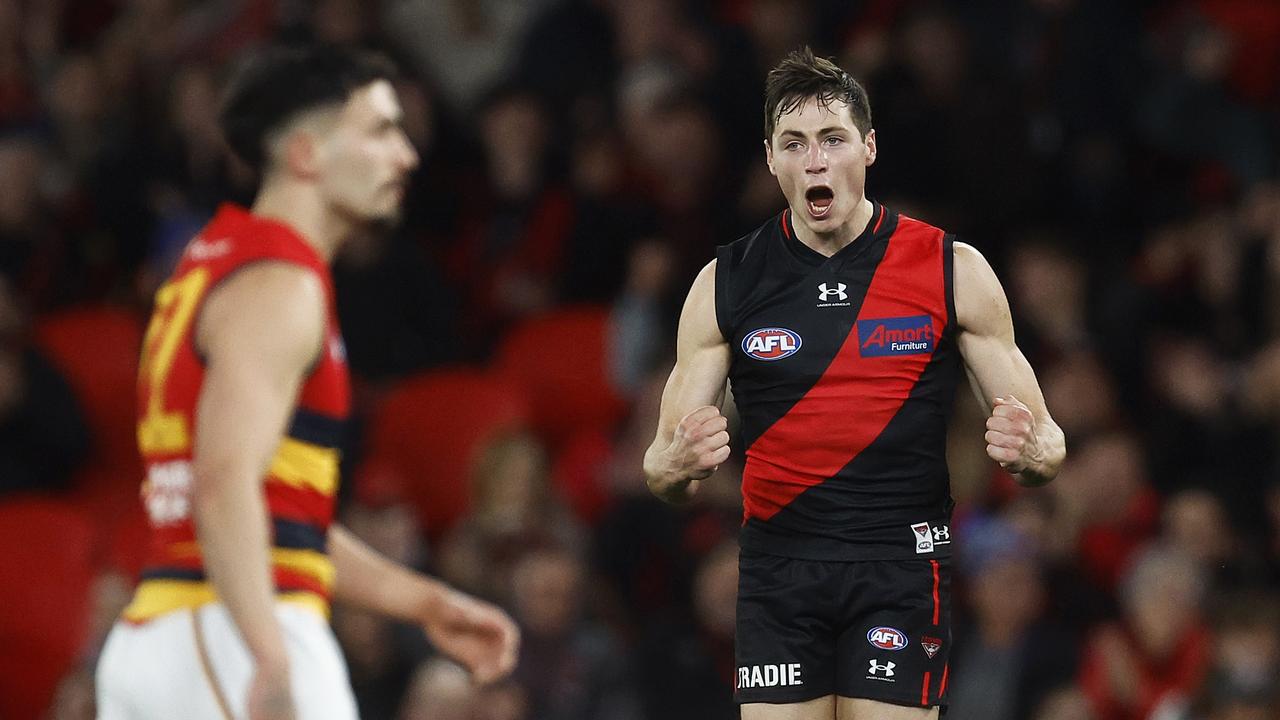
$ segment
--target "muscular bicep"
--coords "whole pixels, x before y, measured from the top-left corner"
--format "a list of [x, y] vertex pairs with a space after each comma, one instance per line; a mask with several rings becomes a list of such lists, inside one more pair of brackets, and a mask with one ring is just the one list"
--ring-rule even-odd
[[265, 262], [243, 269], [215, 290], [204, 304], [197, 328], [197, 341], [207, 365], [197, 408], [194, 463], [197, 477], [201, 483], [239, 477], [261, 478], [275, 452], [295, 404], [301, 382], [321, 346], [324, 322], [324, 293], [317, 278], [309, 271], [283, 263]]
[[676, 363], [664, 389], [657, 435], [657, 442], [669, 442], [679, 421], [696, 408], [708, 405], [721, 406], [724, 400], [730, 361], [729, 347], [718, 328], [714, 300], [715, 260], [705, 267], [694, 282], [683, 308], [678, 330]]
[[1047, 412], [1042, 393], [1030, 364], [1016, 344], [1008, 300], [1000, 282], [983, 256], [975, 249], [963, 243], [955, 243], [955, 303], [959, 328], [958, 343], [972, 388], [983, 406], [990, 412], [995, 397], [1014, 396], [1027, 405], [1037, 419], [1047, 418]]

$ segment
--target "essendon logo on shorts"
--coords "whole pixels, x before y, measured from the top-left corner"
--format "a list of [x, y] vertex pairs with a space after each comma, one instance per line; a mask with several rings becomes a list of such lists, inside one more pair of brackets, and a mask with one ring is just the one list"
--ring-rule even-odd
[[935, 350], [935, 335], [932, 320], [927, 314], [919, 316], [861, 320], [857, 321], [860, 353], [862, 357], [874, 357], [898, 355], [929, 354]]
[[942, 641], [941, 639], [928, 636], [922, 636], [920, 643], [930, 659], [934, 658], [940, 650], [942, 646]]
[[755, 359], [767, 361], [775, 361], [789, 356], [797, 352], [802, 344], [802, 339], [796, 332], [783, 328], [774, 327], [755, 330], [747, 335], [742, 342], [742, 350], [749, 356]]
[[737, 668], [736, 690], [753, 688], [803, 685], [800, 663], [790, 663], [749, 666]]

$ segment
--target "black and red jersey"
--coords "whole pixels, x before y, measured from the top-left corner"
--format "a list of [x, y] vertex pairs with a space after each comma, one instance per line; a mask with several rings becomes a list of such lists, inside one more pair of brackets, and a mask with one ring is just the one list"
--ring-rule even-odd
[[787, 210], [747, 236], [718, 249], [715, 291], [717, 322], [732, 351], [729, 379], [741, 420], [741, 440], [745, 450], [743, 547], [760, 552], [819, 560], [931, 558], [949, 555], [951, 499], [946, 454], [946, 430], [961, 371], [952, 287], [953, 238], [941, 230], [873, 203], [872, 218], [860, 236], [829, 258], [798, 241]]

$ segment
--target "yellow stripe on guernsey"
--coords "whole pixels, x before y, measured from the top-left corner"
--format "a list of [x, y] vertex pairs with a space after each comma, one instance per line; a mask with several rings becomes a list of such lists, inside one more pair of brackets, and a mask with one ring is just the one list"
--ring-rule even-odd
[[[139, 585], [130, 604], [123, 612], [124, 620], [131, 622], [143, 622], [178, 609], [193, 608], [218, 601], [214, 586], [206, 580], [146, 579]], [[272, 566], [312, 577], [327, 589], [333, 588], [334, 568], [328, 556], [318, 551], [272, 548]], [[326, 618], [329, 614], [329, 604], [325, 598], [308, 591], [277, 592], [277, 600], [307, 608]]]
[[269, 473], [285, 485], [298, 488], [309, 488], [325, 496], [332, 496], [336, 491], [339, 478], [339, 465], [340, 451], [335, 448], [329, 448], [305, 442], [285, 436], [270, 466]]

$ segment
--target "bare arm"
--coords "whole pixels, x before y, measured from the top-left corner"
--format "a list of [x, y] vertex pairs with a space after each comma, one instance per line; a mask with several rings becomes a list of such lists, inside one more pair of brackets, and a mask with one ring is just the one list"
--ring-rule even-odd
[[490, 682], [508, 674], [515, 665], [519, 642], [519, 632], [514, 622], [500, 609], [459, 592], [440, 581], [420, 574], [380, 555], [341, 526], [335, 525], [329, 531], [328, 550], [335, 567], [334, 599], [406, 622], [421, 625], [438, 648], [463, 664], [479, 682]]
[[954, 243], [955, 304], [960, 331], [959, 346], [971, 384], [980, 401], [989, 412], [986, 437], [988, 455], [1017, 477], [1021, 484], [1032, 486], [1045, 484], [1056, 476], [1065, 457], [1065, 437], [1049, 413], [1033, 370], [1015, 342], [1008, 301], [996, 275], [982, 255], [968, 244]]
[[194, 459], [193, 511], [206, 571], [258, 664], [287, 672], [287, 661], [282, 636], [274, 614], [274, 584], [271, 572], [268, 516], [262, 484], [268, 466], [281, 441], [304, 374], [321, 346], [324, 317], [324, 293], [318, 279], [309, 270], [269, 261], [245, 268], [214, 290], [206, 301], [197, 326], [197, 344], [207, 359], [207, 368], [197, 408]]
[[669, 502], [685, 502], [696, 492], [698, 481], [710, 475], [729, 455], [727, 421], [720, 413], [731, 358], [729, 346], [721, 334], [716, 320], [714, 294], [716, 262], [712, 261], [698, 274], [686, 300], [679, 323], [676, 364], [664, 389], [656, 437], [643, 459], [648, 488], [657, 496]]

